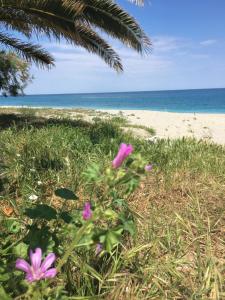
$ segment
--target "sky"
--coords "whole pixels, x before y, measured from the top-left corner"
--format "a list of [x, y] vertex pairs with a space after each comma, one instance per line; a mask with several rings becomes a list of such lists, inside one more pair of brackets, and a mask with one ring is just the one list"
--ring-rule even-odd
[[111, 44], [121, 57], [125, 71], [121, 75], [111, 69], [99, 58], [95, 55], [91, 54], [80, 48], [69, 45], [63, 41], [59, 44], [52, 41], [39, 40], [40, 44], [46, 48], [54, 57], [56, 61], [55, 67], [48, 71], [32, 66], [31, 71], [34, 76], [33, 83], [28, 86], [25, 92], [29, 94], [81, 93], [140, 91], [185, 89], [208, 88], [216, 88], [225, 87], [225, 0], [146, 0], [145, 7], [138, 7], [125, 0], [116, 1], [129, 12], [141, 25], [153, 43], [151, 54], [147, 56], [142, 56], [124, 46], [120, 42], [107, 37]]

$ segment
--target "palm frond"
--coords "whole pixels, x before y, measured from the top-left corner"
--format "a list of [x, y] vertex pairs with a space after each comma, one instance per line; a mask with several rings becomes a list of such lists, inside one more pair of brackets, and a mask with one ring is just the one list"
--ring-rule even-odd
[[30, 43], [26, 43], [22, 42], [18, 39], [1, 32], [0, 33], [0, 43], [4, 45], [4, 46], [12, 49], [18, 53], [18, 54], [29, 62], [34, 62], [39, 65], [41, 66], [45, 66], [49, 67], [54, 64], [54, 60], [48, 52], [43, 49], [38, 45], [34, 45]]
[[[34, 15], [30, 20], [26, 20], [32, 25], [36, 27], [44, 32], [48, 32], [49, 36], [52, 35], [58, 40], [63, 37], [68, 42], [80, 46], [91, 52], [100, 56], [109, 66], [114, 68], [117, 71], [122, 71], [122, 66], [121, 61], [117, 53], [110, 47], [108, 43], [103, 39], [90, 27], [86, 24], [77, 21], [74, 23], [65, 21], [63, 22], [54, 16], [48, 16], [47, 19], [44, 13], [42, 19]], [[39, 21], [41, 20], [45, 19], [44, 23]], [[17, 20], [18, 22], [18, 15]], [[40, 17], [40, 11], [39, 14]]]
[[126, 44], [140, 52], [150, 49], [151, 44], [148, 38], [134, 18], [133, 18], [121, 8], [111, 0], [53, 0], [42, 0], [37, 1], [31, 0], [10, 1], [2, 0], [3, 7], [12, 7], [12, 2], [17, 9], [23, 10], [30, 14], [34, 14], [36, 15], [41, 14], [41, 16], [45, 15], [46, 17], [50, 16], [54, 16], [60, 19], [62, 22], [66, 20], [73, 22], [78, 18], [83, 21], [88, 21], [91, 25], [96, 26], [114, 37], [119, 39]]
[[31, 37], [32, 28], [31, 27], [28, 21], [28, 19], [26, 15], [21, 11], [20, 11], [13, 9], [4, 9], [0, 8], [0, 23], [3, 28], [3, 25], [6, 30], [14, 31], [14, 30], [19, 32], [23, 34], [27, 37]]
[[88, 21], [92, 25], [96, 26], [112, 36], [120, 40], [125, 44], [139, 52], [148, 52], [151, 48], [151, 43], [149, 39], [133, 17], [132, 17], [127, 13], [119, 6], [111, 0], [76, 0], [76, 6], [74, 6], [74, 0], [64, 0], [71, 9], [74, 9], [74, 14], [76, 11], [76, 7], [78, 2], [83, 5], [83, 12], [75, 16], [82, 21]]
[[80, 40], [79, 44], [89, 51], [90, 52], [97, 54], [111, 67], [114, 68], [117, 72], [123, 71], [123, 67], [120, 59], [117, 53], [98, 35], [93, 31], [90, 27], [79, 24], [76, 23], [75, 26], [80, 36]]
[[[0, 0], [0, 23], [6, 29], [15, 30], [29, 37], [35, 33], [38, 37], [44, 34], [49, 38], [53, 38], [57, 40], [65, 38], [67, 42], [84, 47], [89, 51], [99, 55], [104, 61], [117, 70], [122, 70], [121, 62], [118, 55], [96, 31], [96, 28], [100, 29], [113, 37], [118, 39], [128, 46], [141, 53], [147, 52], [151, 47], [151, 42], [133, 17], [124, 11], [121, 7], [111, 0], [18, 0]], [[14, 45], [26, 46], [31, 47], [31, 45], [12, 38]], [[140, 4], [144, 1], [138, 0], [130, 0], [136, 4]], [[33, 47], [37, 49], [38, 45]]]

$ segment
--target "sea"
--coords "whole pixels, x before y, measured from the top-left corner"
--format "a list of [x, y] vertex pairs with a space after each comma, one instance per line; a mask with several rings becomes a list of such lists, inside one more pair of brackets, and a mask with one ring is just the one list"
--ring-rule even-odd
[[69, 94], [56, 94], [28, 95], [16, 97], [0, 97], [0, 106], [36, 107], [51, 108], [65, 108], [70, 109], [74, 108], [95, 109], [107, 109], [130, 110], [147, 110], [171, 112], [211, 113], [214, 114], [221, 113], [225, 113], [225, 88], [219, 89], [206, 89], [184, 90], [154, 91], [132, 92], [95, 93]]

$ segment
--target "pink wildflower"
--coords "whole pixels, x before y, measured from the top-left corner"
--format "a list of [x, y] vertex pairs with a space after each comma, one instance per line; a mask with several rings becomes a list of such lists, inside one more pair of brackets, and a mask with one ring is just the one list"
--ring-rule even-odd
[[42, 263], [42, 251], [40, 248], [36, 248], [34, 252], [31, 249], [30, 254], [30, 259], [31, 265], [26, 261], [23, 259], [17, 259], [16, 264], [16, 268], [25, 272], [26, 274], [26, 280], [29, 282], [38, 281], [42, 279], [49, 278], [53, 278], [56, 276], [57, 272], [56, 268], [50, 268], [53, 263], [56, 259], [55, 253], [51, 253], [47, 255], [47, 256]]
[[120, 146], [117, 156], [115, 157], [112, 163], [113, 168], [117, 169], [118, 168], [122, 165], [123, 162], [126, 158], [127, 157], [133, 152], [133, 146], [129, 144], [128, 145], [123, 143]]
[[152, 170], [153, 166], [150, 164], [145, 166], [145, 171], [146, 171], [148, 172]]
[[103, 248], [102, 244], [100, 243], [99, 242], [96, 246], [96, 250], [94, 251], [96, 251], [96, 255], [98, 255], [102, 252]]
[[91, 204], [88, 202], [86, 202], [84, 206], [84, 208], [82, 214], [84, 220], [88, 220], [92, 217]]

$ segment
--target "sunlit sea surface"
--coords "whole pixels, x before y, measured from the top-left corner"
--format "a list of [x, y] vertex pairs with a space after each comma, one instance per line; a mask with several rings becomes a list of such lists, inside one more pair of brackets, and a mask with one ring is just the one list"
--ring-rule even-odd
[[33, 95], [29, 95], [17, 97], [0, 97], [0, 106], [18, 106], [54, 108], [80, 108], [95, 109], [144, 110], [149, 110], [175, 112], [187, 112], [210, 113], [225, 113], [225, 89], [203, 89], [199, 90], [186, 90], [164, 91], [127, 92], [119, 93], [104, 93], [82, 94], [65, 94]]

